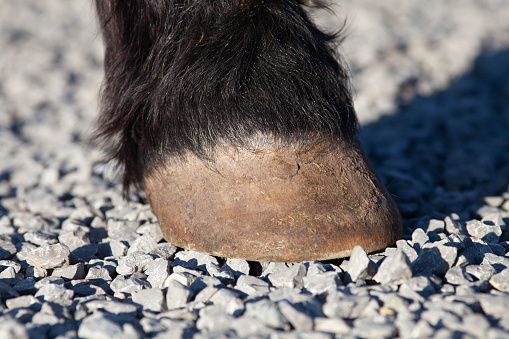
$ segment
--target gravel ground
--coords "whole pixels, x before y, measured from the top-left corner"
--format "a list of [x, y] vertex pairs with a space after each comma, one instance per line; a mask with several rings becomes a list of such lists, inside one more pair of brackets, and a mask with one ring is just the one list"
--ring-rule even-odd
[[[102, 71], [102, 47], [89, 1], [3, 0], [0, 15], [0, 131], [0, 338], [143, 338], [215, 338], [238, 337], [303, 338], [509, 338], [509, 201], [509, 7], [506, 0], [403, 1], [346, 0], [335, 8], [342, 18], [347, 16], [349, 37], [342, 48], [350, 62], [356, 89], [356, 106], [363, 125], [360, 135], [364, 148], [399, 205], [405, 223], [405, 238], [381, 253], [368, 255], [358, 246], [349, 259], [325, 262], [265, 263], [230, 260], [182, 250], [163, 241], [157, 222], [141, 192], [132, 194], [128, 203], [122, 199], [116, 171], [101, 160], [101, 154], [86, 145], [95, 116]], [[337, 19], [329, 14], [315, 14], [329, 28]]]

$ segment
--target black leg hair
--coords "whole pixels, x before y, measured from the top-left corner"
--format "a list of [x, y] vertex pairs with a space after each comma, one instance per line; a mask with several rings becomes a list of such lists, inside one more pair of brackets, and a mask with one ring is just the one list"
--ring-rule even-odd
[[302, 6], [324, 7], [324, 2], [313, 0], [95, 0], [106, 49], [105, 58], [105, 79], [102, 90], [101, 111], [94, 137], [124, 169], [123, 185], [125, 194], [132, 185], [140, 185], [146, 172], [171, 157], [191, 152], [205, 159], [210, 157], [216, 144], [242, 146], [257, 135], [263, 135], [283, 144], [300, 143], [304, 144], [318, 140], [353, 141], [359, 124], [353, 108], [347, 70], [334, 50], [337, 36], [322, 32], [311, 22]]

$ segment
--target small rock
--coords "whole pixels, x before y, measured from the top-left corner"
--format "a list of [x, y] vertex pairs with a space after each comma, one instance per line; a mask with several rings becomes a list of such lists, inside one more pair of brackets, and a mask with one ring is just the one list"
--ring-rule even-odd
[[13, 258], [12, 257], [16, 254], [17, 250], [17, 249], [12, 240], [12, 238], [6, 235], [0, 235], [0, 260]]
[[489, 281], [492, 286], [498, 290], [504, 292], [509, 292], [509, 268], [507, 268], [496, 274], [491, 277]]
[[152, 288], [133, 292], [132, 297], [133, 302], [141, 305], [143, 308], [145, 310], [153, 312], [163, 312], [166, 308], [166, 303], [165, 296], [162, 290], [157, 288]]
[[245, 293], [249, 295], [261, 294], [265, 294], [269, 293], [269, 284], [262, 280], [253, 276], [245, 275], [241, 275], [238, 279], [235, 287], [236, 289]]
[[466, 271], [465, 267], [456, 266], [447, 271], [446, 275], [445, 273], [445, 278], [448, 283], [454, 285], [458, 285], [467, 284], [474, 281], [474, 280]]
[[87, 266], [88, 270], [87, 274], [86, 279], [90, 280], [97, 279], [103, 279], [108, 281], [112, 280], [112, 276], [114, 276], [116, 269], [116, 265], [114, 262], [96, 259], [95, 260], [91, 260]]
[[471, 236], [479, 238], [488, 243], [498, 243], [500, 237], [502, 233], [501, 227], [493, 225], [487, 225], [478, 220], [471, 220], [467, 222], [466, 227], [468, 232]]
[[257, 301], [246, 303], [246, 309], [245, 316], [252, 317], [256, 319], [266, 326], [277, 329], [289, 329], [288, 321], [283, 315], [277, 307], [276, 304], [269, 299], [264, 298]]
[[35, 266], [28, 266], [25, 270], [25, 277], [42, 278], [47, 276], [47, 272], [45, 269]]
[[116, 269], [117, 273], [121, 275], [128, 275], [133, 274], [137, 272], [143, 272], [150, 264], [153, 260], [153, 256], [140, 252], [134, 252], [129, 254], [125, 257], [121, 258]]
[[389, 256], [383, 261], [378, 270], [377, 277], [378, 281], [383, 284], [391, 283], [396, 284], [400, 284], [407, 279], [412, 278], [412, 271], [410, 262], [408, 258], [401, 249], [397, 249], [394, 253]]
[[26, 296], [22, 296], [6, 300], [6, 305], [8, 309], [25, 308], [29, 308], [37, 312], [39, 311], [42, 305], [40, 301], [38, 299], [31, 295], [24, 295]]
[[475, 277], [479, 280], [483, 281], [484, 280], [489, 280], [496, 272], [496, 270], [489, 264], [482, 264], [480, 265], [470, 265], [466, 266], [466, 273], [467, 273]]
[[36, 298], [41, 297], [44, 301], [49, 302], [53, 302], [65, 305], [70, 303], [74, 295], [73, 290], [66, 289], [63, 285], [55, 284], [48, 284], [43, 286], [39, 289], [35, 295]]
[[161, 258], [156, 258], [149, 264], [145, 272], [148, 276], [147, 280], [148, 280], [153, 288], [163, 288], [164, 284], [166, 280], [169, 276], [169, 264], [168, 260]]
[[347, 271], [351, 280], [355, 282], [359, 280], [366, 280], [372, 278], [376, 272], [374, 266], [372, 262], [364, 250], [361, 246], [355, 246], [351, 254], [348, 266]]
[[484, 258], [481, 264], [488, 265], [492, 266], [497, 272], [502, 272], [500, 271], [507, 269], [505, 268], [509, 268], [509, 258], [508, 258], [504, 256], [499, 256], [492, 253], [484, 253]]
[[227, 284], [235, 281], [235, 277], [233, 273], [229, 270], [223, 269], [216, 264], [212, 263], [209, 263], [206, 265], [206, 269], [210, 276], [211, 276], [218, 279], [225, 284]]
[[54, 244], [58, 242], [57, 238], [55, 236], [40, 232], [35, 231], [31, 231], [24, 234], [24, 239], [29, 242], [33, 244], [41, 246], [45, 246]]
[[397, 336], [398, 331], [396, 327], [393, 323], [379, 322], [375, 321], [370, 318], [359, 318], [354, 321], [354, 326], [352, 332], [353, 335], [363, 338], [392, 338]]
[[236, 279], [241, 275], [248, 275], [250, 271], [250, 267], [248, 262], [246, 260], [240, 259], [229, 259], [223, 266], [222, 268], [226, 270], [231, 271]]
[[175, 273], [170, 274], [163, 284], [163, 288], [169, 286], [170, 281], [174, 280], [177, 281], [183, 285], [189, 287], [197, 278], [198, 277], [194, 275], [186, 272], [181, 272], [177, 273], [173, 272]]
[[65, 245], [72, 251], [83, 246], [89, 245], [90, 243], [88, 232], [84, 227], [80, 227], [72, 231], [61, 234], [58, 238], [59, 242]]
[[329, 293], [331, 294], [327, 295], [326, 301], [323, 306], [323, 313], [329, 318], [333, 318], [354, 319], [360, 317], [363, 313], [366, 307], [371, 299], [369, 296], [339, 296], [334, 293]]
[[59, 277], [70, 280], [75, 279], [81, 279], [85, 278], [85, 273], [84, 264], [82, 263], [76, 263], [78, 264], [66, 266], [61, 268], [58, 268], [53, 271], [52, 276]]
[[396, 243], [397, 248], [401, 249], [403, 251], [410, 261], [411, 262], [415, 261], [417, 259], [418, 255], [415, 249], [405, 240], [398, 240]]
[[133, 274], [133, 275], [127, 278], [120, 275], [115, 278], [111, 283], [110, 288], [115, 292], [130, 293], [147, 288], [151, 288], [150, 284], [141, 276], [137, 274]]
[[467, 232], [465, 226], [460, 222], [456, 220], [454, 220], [450, 217], [449, 216], [444, 219], [445, 225], [445, 230], [450, 234], [467, 234]]
[[[422, 247], [425, 243], [429, 242], [429, 238], [425, 232], [420, 228], [416, 228], [412, 234], [412, 242], [413, 246], [416, 251], [420, 251]], [[440, 222], [444, 223], [441, 221], [440, 221]], [[431, 224], [431, 219], [430, 222]]]
[[184, 307], [189, 300], [191, 296], [191, 292], [189, 288], [183, 285], [175, 280], [171, 280], [168, 284], [166, 298], [167, 309], [173, 309], [177, 308]]
[[111, 252], [111, 255], [117, 257], [122, 257], [126, 255], [127, 254], [128, 246], [126, 246], [123, 242], [116, 240], [110, 240], [109, 244]]
[[318, 317], [319, 318], [314, 318], [314, 327], [315, 331], [319, 331], [323, 332], [339, 334], [348, 334], [351, 329], [347, 323], [343, 319], [339, 318], [334, 318], [334, 319]]
[[168, 260], [172, 260], [174, 255], [177, 251], [177, 247], [169, 243], [160, 243], [153, 249], [149, 252], [150, 255], [154, 255], [154, 256]]
[[441, 244], [427, 243], [423, 248], [417, 259], [412, 264], [412, 268], [415, 273], [422, 273], [427, 272], [438, 275], [443, 275], [452, 267], [456, 260], [457, 256], [457, 248], [453, 246], [449, 246]]
[[27, 257], [27, 262], [31, 265], [39, 267], [43, 269], [50, 269], [60, 267], [69, 264], [70, 255], [70, 251], [68, 247], [62, 244], [58, 243], [58, 244], [41, 247], [35, 249], [30, 252]]
[[492, 207], [497, 207], [501, 206], [504, 201], [504, 198], [500, 196], [488, 196], [483, 198], [486, 204]]
[[145, 253], [149, 252], [157, 247], [157, 243], [150, 234], [145, 234], [135, 240], [132, 243], [127, 253], [128, 255], [136, 252], [140, 252]]
[[24, 325], [20, 323], [16, 320], [9, 316], [2, 316], [0, 319], [0, 332], [4, 335], [6, 339], [28, 339], [29, 335]]
[[198, 269], [202, 271], [206, 271], [206, 267], [207, 263], [213, 263], [218, 265], [217, 259], [212, 256], [200, 252], [192, 251], [181, 251], [176, 254], [174, 261], [175, 265], [181, 265], [181, 266], [193, 269]]
[[124, 337], [123, 336], [122, 326], [109, 319], [104, 315], [99, 313], [95, 313], [83, 319], [77, 333], [80, 338], [101, 339], [105, 339], [120, 338]]
[[138, 310], [136, 306], [132, 304], [113, 300], [107, 300], [93, 299], [86, 302], [85, 305], [88, 312], [94, 312], [98, 310], [102, 311], [116, 315], [120, 315], [123, 317], [136, 317]]
[[439, 233], [443, 233], [445, 229], [445, 222], [441, 220], [433, 219], [431, 219], [428, 224], [426, 231], [426, 233], [431, 232]]
[[156, 223], [146, 223], [142, 225], [135, 231], [138, 233], [142, 235], [148, 235], [157, 243], [163, 240], [164, 238], [160, 228], [158, 224]]
[[291, 304], [288, 301], [284, 300], [278, 303], [277, 305], [280, 311], [283, 315], [297, 331], [311, 331], [313, 328], [313, 318], [297, 309]]
[[273, 286], [278, 287], [283, 287], [294, 288], [292, 287], [301, 288], [304, 286], [303, 279], [306, 276], [307, 270], [306, 266], [302, 263], [298, 263], [284, 269], [267, 275], [267, 278]]
[[330, 290], [335, 290], [338, 286], [342, 286], [343, 284], [338, 273], [333, 271], [329, 271], [319, 275], [307, 276], [303, 278], [304, 288], [312, 294], [318, 295]]

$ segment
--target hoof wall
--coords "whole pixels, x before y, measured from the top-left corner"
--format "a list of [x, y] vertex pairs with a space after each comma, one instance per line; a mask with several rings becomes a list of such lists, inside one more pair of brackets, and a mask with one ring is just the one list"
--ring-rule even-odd
[[175, 163], [168, 163], [155, 169], [144, 178], [144, 185], [153, 211], [157, 217], [165, 239], [174, 245], [223, 257], [262, 261], [281, 261], [290, 262], [333, 259], [349, 256], [355, 245], [360, 245], [368, 252], [380, 250], [398, 240], [402, 234], [402, 221], [396, 206], [360, 148], [354, 144], [323, 150], [300, 150], [294, 147], [265, 148], [258, 150], [229, 149], [217, 150], [213, 162], [204, 162], [191, 154]]

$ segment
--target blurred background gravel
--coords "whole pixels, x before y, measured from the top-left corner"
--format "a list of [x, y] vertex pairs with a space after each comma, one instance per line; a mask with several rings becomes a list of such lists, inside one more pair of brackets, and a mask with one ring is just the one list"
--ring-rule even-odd
[[351, 259], [322, 263], [275, 264], [231, 261], [180, 250], [164, 242], [142, 194], [133, 193], [129, 203], [122, 199], [115, 168], [103, 162], [101, 154], [87, 143], [97, 111], [97, 96], [102, 76], [102, 45], [90, 1], [1, 0], [0, 17], [0, 222], [0, 337], [77, 337], [234, 337], [258, 335], [262, 337], [423, 337], [508, 338], [509, 317], [503, 315], [509, 306], [509, 239], [505, 226], [509, 220], [509, 5], [506, 0], [402, 1], [345, 0], [333, 5], [337, 15], [321, 11], [312, 14], [325, 28], [336, 29], [347, 18], [347, 38], [339, 49], [350, 65], [355, 89], [355, 104], [362, 126], [359, 137], [368, 155], [399, 206], [405, 222], [405, 239], [385, 252], [368, 256], [359, 248]]

